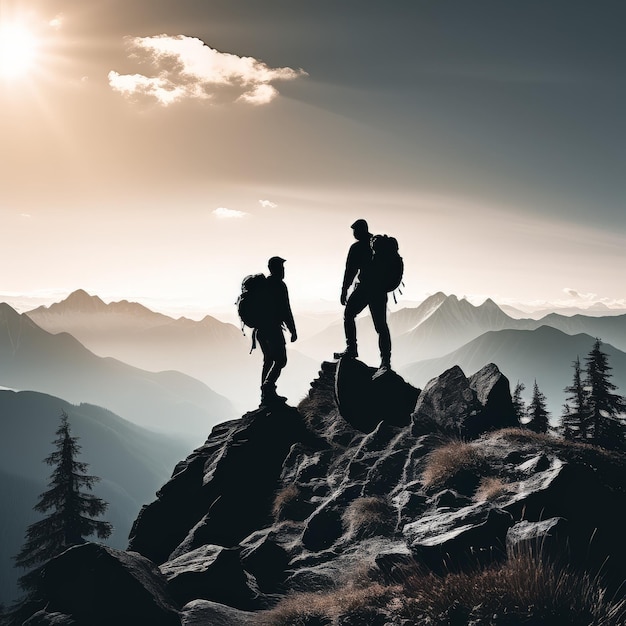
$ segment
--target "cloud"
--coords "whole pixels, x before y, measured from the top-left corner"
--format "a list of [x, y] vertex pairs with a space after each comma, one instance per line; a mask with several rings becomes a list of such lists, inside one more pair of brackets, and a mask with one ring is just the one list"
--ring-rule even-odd
[[260, 205], [264, 208], [277, 208], [278, 206], [277, 204], [269, 200], [259, 200]]
[[588, 302], [598, 299], [598, 295], [594, 293], [581, 293], [574, 289], [568, 288], [567, 287], [563, 289], [563, 292], [571, 297], [571, 298]]
[[245, 217], [249, 214], [238, 210], [229, 209], [224, 207], [218, 207], [212, 212], [217, 217], [221, 219], [240, 219]]
[[25, 219], [32, 219], [32, 215], [27, 213], [20, 213], [20, 217], [21, 217]]
[[121, 74], [113, 70], [108, 73], [110, 87], [127, 97], [148, 97], [165, 106], [184, 99], [225, 99], [257, 105], [268, 104], [279, 94], [272, 82], [292, 80], [307, 75], [302, 69], [296, 70], [288, 67], [272, 68], [252, 57], [242, 57], [213, 49], [197, 38], [181, 35], [171, 36], [165, 34], [156, 36], [127, 38], [131, 58], [142, 64], [149, 64], [153, 69], [152, 76], [140, 73]]

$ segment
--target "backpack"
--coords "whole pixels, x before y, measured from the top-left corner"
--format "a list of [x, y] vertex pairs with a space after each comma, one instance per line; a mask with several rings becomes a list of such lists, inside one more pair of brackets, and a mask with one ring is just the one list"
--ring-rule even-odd
[[396, 238], [382, 234], [374, 236], [371, 241], [372, 253], [372, 274], [375, 284], [386, 292], [392, 292], [402, 284], [402, 280], [404, 268], [404, 263], [402, 258], [399, 254], [398, 242]]
[[242, 332], [245, 325], [250, 328], [256, 329], [268, 320], [268, 300], [267, 279], [264, 274], [247, 275], [242, 281], [241, 292], [236, 302], [238, 313], [242, 323]]

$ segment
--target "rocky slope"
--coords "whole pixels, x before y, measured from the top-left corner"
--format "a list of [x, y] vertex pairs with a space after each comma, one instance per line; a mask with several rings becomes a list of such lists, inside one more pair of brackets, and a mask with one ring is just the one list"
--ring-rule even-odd
[[[621, 513], [626, 505], [626, 464], [622, 455], [610, 455], [587, 446], [572, 446], [516, 428], [508, 381], [492, 363], [468, 378], [455, 366], [417, 391], [393, 373], [375, 380], [363, 375], [364, 364], [323, 362], [321, 374], [297, 409], [284, 405], [265, 407], [215, 427], [205, 444], [176, 466], [171, 480], [158, 492], [156, 500], [142, 509], [131, 532], [129, 551], [121, 552], [91, 544], [72, 548], [45, 567], [40, 588], [42, 609], [26, 624], [128, 624], [239, 625], [262, 623], [410, 624], [427, 622], [406, 618], [399, 601], [389, 600], [360, 621], [273, 621], [271, 609], [289, 594], [316, 591], [328, 594], [359, 574], [389, 586], [411, 568], [444, 576], [506, 561], [517, 551], [540, 549], [596, 572], [601, 565], [608, 585], [622, 579], [625, 551]], [[471, 624], [524, 623], [483, 621], [475, 616]], [[430, 623], [471, 623], [467, 614], [462, 620]]]

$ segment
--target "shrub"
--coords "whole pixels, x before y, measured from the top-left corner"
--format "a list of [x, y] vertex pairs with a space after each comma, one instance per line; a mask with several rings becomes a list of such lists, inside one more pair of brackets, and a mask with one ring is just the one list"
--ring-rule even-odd
[[280, 521], [291, 518], [290, 513], [300, 498], [300, 489], [294, 482], [277, 492], [274, 501], [272, 511], [275, 521]]
[[428, 456], [426, 466], [422, 475], [422, 480], [426, 488], [454, 487], [459, 488], [463, 493], [476, 487], [479, 477], [488, 471], [488, 465], [485, 457], [474, 445], [461, 441], [452, 441], [432, 451]]
[[387, 534], [394, 531], [396, 520], [396, 513], [392, 506], [382, 497], [363, 497], [355, 500], [348, 506], [343, 516], [344, 523], [347, 527], [348, 533], [359, 538], [371, 537], [380, 534]]
[[492, 477], [483, 477], [474, 496], [477, 501], [491, 501], [495, 500], [500, 496], [508, 492], [510, 487], [507, 483], [503, 482], [500, 478]]

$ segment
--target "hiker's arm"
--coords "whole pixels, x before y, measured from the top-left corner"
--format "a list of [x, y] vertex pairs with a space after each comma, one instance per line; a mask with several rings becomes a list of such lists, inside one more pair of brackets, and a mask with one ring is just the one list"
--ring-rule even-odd
[[293, 314], [291, 309], [287, 286], [285, 285], [284, 289], [285, 311], [285, 319], [284, 321], [291, 335], [291, 342], [295, 342], [297, 338], [297, 334]]
[[353, 245], [348, 252], [341, 294], [341, 304], [345, 305], [347, 297], [347, 293], [349, 288], [352, 284], [358, 272], [358, 264], [356, 259], [355, 248]]

